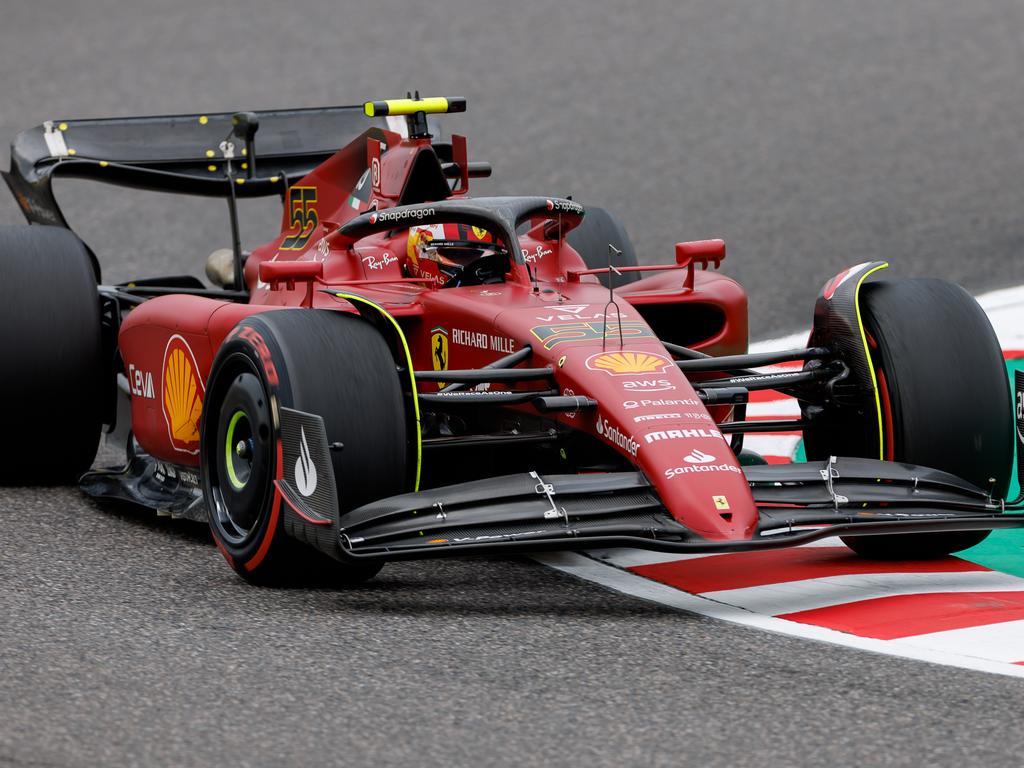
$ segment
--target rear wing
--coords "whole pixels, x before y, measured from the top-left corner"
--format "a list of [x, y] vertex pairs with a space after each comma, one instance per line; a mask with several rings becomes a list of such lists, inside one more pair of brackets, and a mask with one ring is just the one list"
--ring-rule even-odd
[[[18, 134], [12, 143], [10, 171], [1, 172], [29, 223], [69, 227], [52, 192], [52, 179], [57, 176], [92, 179], [117, 185], [164, 192], [215, 197], [255, 197], [286, 193], [287, 187], [369, 129], [389, 127], [388, 121], [396, 121], [391, 129], [405, 131], [405, 120], [365, 114], [363, 105], [270, 111], [50, 121]], [[254, 158], [247, 157], [246, 142], [234, 138], [233, 184], [226, 173], [231, 149], [220, 146], [234, 130], [238, 113], [257, 119], [260, 128], [254, 138]]]

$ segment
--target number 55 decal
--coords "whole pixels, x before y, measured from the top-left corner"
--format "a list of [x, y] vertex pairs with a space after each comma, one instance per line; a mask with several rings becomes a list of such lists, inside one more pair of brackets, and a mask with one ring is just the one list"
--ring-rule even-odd
[[316, 187], [308, 186], [292, 186], [288, 193], [289, 231], [280, 246], [280, 250], [302, 250], [319, 224], [318, 216], [316, 211], [317, 193]]

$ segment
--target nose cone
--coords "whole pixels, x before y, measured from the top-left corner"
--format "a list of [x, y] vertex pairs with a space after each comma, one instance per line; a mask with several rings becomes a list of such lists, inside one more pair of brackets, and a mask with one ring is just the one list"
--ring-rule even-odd
[[577, 381], [578, 391], [586, 392], [600, 404], [593, 418], [593, 432], [641, 469], [655, 487], [667, 510], [675, 519], [703, 537], [713, 539], [744, 539], [752, 537], [759, 519], [748, 482], [728, 442], [688, 381], [667, 356], [652, 349], [632, 352], [604, 352], [566, 361], [564, 368]]
[[657, 489], [666, 507], [677, 520], [708, 539], [747, 539], [753, 535], [757, 522], [757, 512], [747, 480], [727, 442], [717, 429], [693, 426], [654, 430], [645, 434], [642, 439], [653, 446], [642, 459], [642, 467]]
[[592, 303], [564, 304], [539, 310], [506, 310], [496, 320], [496, 326], [511, 337], [529, 338], [534, 350], [534, 364], [543, 361], [552, 366], [561, 392], [589, 397], [599, 404], [596, 411], [562, 416], [563, 423], [605, 443], [642, 471], [655, 488], [670, 515], [698, 535], [715, 541], [752, 538], [759, 518], [747, 480], [728, 443], [689, 383], [645, 321], [634, 309], [623, 303], [616, 324], [605, 326], [607, 293], [579, 285], [577, 302], [593, 293]]

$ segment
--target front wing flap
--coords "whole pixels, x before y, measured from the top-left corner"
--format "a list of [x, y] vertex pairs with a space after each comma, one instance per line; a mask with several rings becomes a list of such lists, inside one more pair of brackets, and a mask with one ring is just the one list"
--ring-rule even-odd
[[978, 488], [950, 474], [920, 466], [867, 459], [833, 457], [823, 462], [749, 467], [745, 470], [761, 514], [758, 532], [752, 540], [712, 541], [698, 537], [670, 516], [646, 478], [639, 472], [540, 476], [535, 473], [504, 476], [402, 495], [372, 503], [343, 515], [339, 521], [339, 541], [343, 554], [355, 558], [406, 559], [523, 550], [582, 550], [614, 546], [625, 546], [679, 553], [743, 551], [791, 546], [831, 536], [1024, 527], [1024, 515], [1003, 515], [1003, 505]]

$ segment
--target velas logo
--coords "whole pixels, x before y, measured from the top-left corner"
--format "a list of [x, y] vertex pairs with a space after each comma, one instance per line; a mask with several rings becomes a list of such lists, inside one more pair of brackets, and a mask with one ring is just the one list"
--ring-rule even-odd
[[660, 373], [668, 370], [673, 366], [672, 362], [660, 355], [644, 352], [624, 352], [600, 353], [589, 357], [586, 362], [587, 369], [601, 371], [614, 376], [638, 374]]
[[171, 336], [166, 346], [163, 364], [163, 411], [171, 444], [176, 451], [197, 455], [199, 449], [199, 428], [205, 390], [193, 352], [183, 337], [176, 334]]
[[317, 485], [317, 470], [310, 453], [304, 430], [300, 425], [300, 453], [295, 466], [295, 475], [296, 487], [300, 494], [306, 497], [310, 496], [315, 492]]

